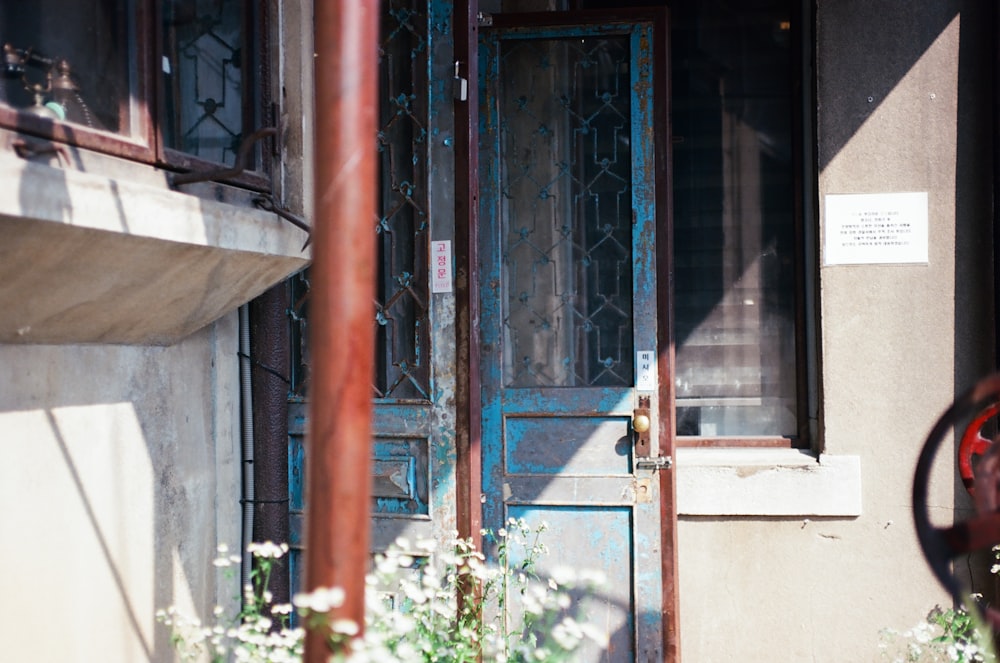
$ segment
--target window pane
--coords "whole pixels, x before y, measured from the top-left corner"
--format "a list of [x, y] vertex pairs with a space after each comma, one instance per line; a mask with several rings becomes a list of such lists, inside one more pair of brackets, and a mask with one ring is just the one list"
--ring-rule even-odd
[[392, 0], [383, 4], [380, 51], [380, 113], [378, 137], [379, 163], [379, 214], [376, 225], [379, 264], [378, 269], [376, 312], [376, 356], [375, 397], [380, 398], [430, 400], [429, 350], [428, 220], [428, 88], [427, 71], [428, 63], [426, 3], [419, 0]]
[[36, 0], [31, 2], [9, 2], [0, 4], [0, 39], [4, 46], [4, 67], [0, 93], [0, 102], [31, 114], [97, 129], [122, 133], [130, 132], [130, 82], [132, 75], [128, 65], [136, 60], [129, 47], [128, 30], [131, 23], [127, 2], [111, 0]]
[[164, 39], [163, 74], [162, 129], [164, 146], [214, 162], [232, 164], [244, 133], [244, 95], [253, 92], [246, 90], [243, 84], [244, 15], [250, 5], [242, 0], [167, 0], [162, 3], [161, 18]]
[[791, 141], [792, 77], [789, 1], [771, 0], [747, 6], [740, 3], [698, 2], [677, 3], [672, 14], [674, 166], [675, 283], [677, 431], [679, 435], [796, 435], [794, 183]]
[[632, 272], [631, 105], [629, 38], [590, 37], [573, 39], [510, 40], [501, 43], [498, 89], [502, 204], [504, 379], [508, 387], [632, 386], [633, 380]]

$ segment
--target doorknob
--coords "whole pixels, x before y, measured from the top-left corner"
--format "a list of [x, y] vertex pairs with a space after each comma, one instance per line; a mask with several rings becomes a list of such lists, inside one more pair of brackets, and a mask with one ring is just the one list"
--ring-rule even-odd
[[641, 413], [637, 409], [633, 419], [633, 430], [639, 433], [645, 433], [649, 431], [650, 427], [650, 420], [646, 413]]
[[650, 431], [651, 427], [650, 410], [650, 398], [646, 395], [639, 398], [638, 407], [634, 409], [632, 421], [632, 429], [635, 434], [635, 456], [646, 457], [650, 456]]

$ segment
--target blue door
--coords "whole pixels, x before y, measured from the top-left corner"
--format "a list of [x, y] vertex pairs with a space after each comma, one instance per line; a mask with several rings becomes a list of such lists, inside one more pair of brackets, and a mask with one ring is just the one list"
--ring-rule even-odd
[[656, 305], [657, 301], [654, 108], [654, 41], [666, 37], [663, 23], [648, 21], [578, 23], [581, 18], [547, 13], [544, 25], [528, 26], [507, 15], [481, 33], [480, 194], [480, 276], [484, 527], [496, 530], [512, 517], [549, 525], [542, 539], [551, 550], [540, 570], [560, 565], [603, 571], [607, 578], [605, 589], [581, 604], [588, 620], [604, 629], [610, 642], [606, 652], [590, 651], [578, 660], [663, 661], [660, 484], [655, 473], [670, 470], [657, 448], [659, 370]]

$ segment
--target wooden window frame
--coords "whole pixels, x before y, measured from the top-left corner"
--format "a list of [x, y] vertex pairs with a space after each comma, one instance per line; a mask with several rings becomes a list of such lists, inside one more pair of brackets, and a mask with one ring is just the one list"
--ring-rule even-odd
[[[132, 132], [119, 134], [36, 116], [14, 107], [0, 103], [0, 127], [23, 134], [174, 171], [209, 171], [234, 164], [221, 164], [165, 146], [160, 128], [160, 102], [164, 93], [164, 78], [158, 74], [164, 52], [162, 30], [159, 22], [162, 6], [161, 0], [137, 0], [125, 14], [119, 27], [127, 33], [125, 58], [135, 56], [133, 68], [130, 72], [130, 99], [121, 100], [123, 106], [131, 105], [136, 117], [122, 113], [136, 129]], [[275, 122], [271, 101], [271, 73], [274, 63], [269, 50], [270, 4], [262, 0], [256, 0], [243, 15], [245, 42], [242, 47], [241, 71], [248, 73], [243, 80], [253, 82], [252, 100], [243, 102], [242, 119], [244, 135]], [[259, 151], [261, 157], [256, 166], [224, 181], [248, 189], [266, 191], [272, 188], [270, 174], [274, 150], [262, 147]], [[274, 138], [260, 142], [263, 146], [276, 144]]]
[[807, 180], [806, 141], [811, 139], [810, 124], [806, 122], [804, 98], [814, 99], [813, 89], [807, 87], [806, 73], [811, 65], [805, 60], [812, 56], [812, 49], [805, 40], [812, 34], [811, 25], [805, 22], [812, 19], [803, 1], [791, 0], [792, 26], [799, 26], [792, 30], [790, 48], [792, 63], [789, 74], [791, 78], [790, 85], [793, 194], [793, 268], [795, 275], [794, 307], [795, 347], [795, 397], [797, 434], [786, 436], [687, 436], [675, 435], [675, 446], [693, 448], [787, 448], [818, 451], [818, 441], [811, 430], [810, 422], [814, 416], [809, 409], [810, 393], [813, 388], [809, 365], [808, 318], [810, 307], [810, 298], [808, 290], [814, 282], [807, 272], [813, 262], [808, 259], [807, 252], [816, 250], [808, 244], [805, 227], [808, 205], [814, 205], [814, 199], [807, 194], [809, 184]]

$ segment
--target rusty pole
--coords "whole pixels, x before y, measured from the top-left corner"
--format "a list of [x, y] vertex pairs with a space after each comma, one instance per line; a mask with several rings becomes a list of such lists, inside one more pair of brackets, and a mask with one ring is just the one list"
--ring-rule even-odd
[[[368, 565], [369, 535], [371, 408], [374, 348], [373, 319], [375, 253], [375, 218], [378, 2], [371, 0], [315, 0], [315, 220], [310, 310], [312, 365], [307, 452], [306, 590], [334, 586], [346, 591], [346, 603], [330, 612], [330, 619], [352, 619], [362, 629], [364, 613], [364, 579]], [[329, 655], [322, 632], [309, 632], [306, 639], [305, 663], [325, 662]]]

